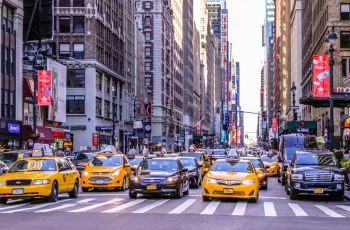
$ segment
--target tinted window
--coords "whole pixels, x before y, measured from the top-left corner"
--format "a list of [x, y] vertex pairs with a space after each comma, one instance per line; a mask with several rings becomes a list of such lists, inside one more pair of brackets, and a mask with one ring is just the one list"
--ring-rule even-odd
[[211, 171], [226, 172], [236, 172], [249, 173], [253, 172], [251, 166], [248, 162], [234, 162], [220, 161], [216, 161], [214, 165], [212, 166]]
[[56, 165], [55, 160], [50, 160], [22, 160], [18, 161], [11, 167], [9, 171], [10, 173], [15, 172], [34, 171], [56, 171]]
[[143, 158], [135, 158], [133, 159], [129, 159], [129, 163], [132, 165], [138, 165], [142, 162]]
[[196, 167], [195, 159], [194, 158], [190, 159], [192, 158], [180, 158], [181, 161], [184, 167]]
[[12, 163], [16, 161], [17, 161], [18, 157], [18, 153], [3, 153], [2, 156], [2, 161], [4, 161], [6, 163]]
[[92, 153], [79, 153], [75, 156], [75, 160], [81, 160], [90, 159], [92, 158], [94, 154]]
[[90, 162], [89, 164], [90, 164], [94, 166], [108, 166], [112, 167], [119, 166], [122, 164], [122, 157], [118, 156], [101, 156], [97, 157], [93, 157]]
[[150, 170], [151, 172], [152, 170], [159, 171], [177, 171], [178, 169], [177, 160], [164, 160], [155, 159], [146, 161], [140, 164], [141, 170], [146, 171]]
[[296, 165], [326, 165], [335, 166], [336, 164], [336, 162], [335, 157], [331, 154], [324, 154], [320, 155], [314, 154], [298, 154], [296, 157], [296, 162], [295, 160]]
[[249, 159], [253, 164], [255, 168], [264, 168], [263, 162], [257, 159]]
[[200, 160], [201, 156], [201, 153], [181, 153], [180, 155], [184, 157], [193, 157], [197, 160]]

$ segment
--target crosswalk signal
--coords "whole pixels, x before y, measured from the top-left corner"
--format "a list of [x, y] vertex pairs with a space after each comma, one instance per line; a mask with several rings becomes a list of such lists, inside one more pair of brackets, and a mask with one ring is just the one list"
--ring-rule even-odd
[[305, 128], [305, 122], [303, 121], [300, 122], [300, 127], [303, 128]]

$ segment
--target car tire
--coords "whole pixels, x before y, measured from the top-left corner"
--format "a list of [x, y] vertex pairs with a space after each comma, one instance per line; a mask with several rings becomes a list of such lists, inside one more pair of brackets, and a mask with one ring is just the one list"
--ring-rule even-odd
[[50, 202], [57, 202], [58, 200], [58, 185], [56, 181], [54, 181], [52, 185], [50, 197], [49, 195], [48, 200]]
[[70, 198], [78, 198], [79, 194], [79, 182], [78, 179], [75, 183], [74, 187], [72, 191], [68, 193]]
[[283, 175], [282, 173], [281, 178], [281, 184], [283, 187], [286, 183], [286, 180], [284, 176]]
[[196, 182], [193, 187], [195, 188], [199, 188], [200, 186], [200, 177], [199, 175], [196, 179]]
[[290, 192], [288, 187], [288, 183], [286, 183], [285, 186], [285, 191], [287, 195], [290, 195]]
[[290, 201], [291, 200], [296, 200], [298, 197], [297, 193], [296, 193], [292, 187], [290, 187], [289, 192]]
[[343, 191], [336, 193], [333, 197], [335, 201], [344, 201], [344, 191]]
[[137, 193], [133, 191], [129, 190], [129, 198], [132, 199], [136, 199], [137, 197]]
[[8, 198], [0, 198], [0, 204], [6, 205]]
[[251, 200], [253, 204], [254, 203], [257, 203], [259, 199], [259, 192], [258, 190], [257, 196]]
[[86, 188], [82, 187], [82, 191], [85, 192], [89, 192], [89, 188]]
[[183, 195], [183, 190], [182, 192], [183, 189], [182, 184], [180, 187], [176, 192], [174, 197], [177, 199], [181, 199]]
[[278, 183], [281, 183], [280, 172], [278, 170], [277, 175], [277, 179]]
[[189, 189], [190, 191], [189, 186], [188, 184], [188, 187], [186, 191], [182, 193], [184, 194], [182, 195], [184, 195], [188, 196], [189, 194]]
[[205, 203], [206, 202], [210, 201], [210, 197], [208, 196], [202, 195], [202, 199]]
[[120, 189], [121, 191], [125, 191], [127, 187], [126, 184], [126, 179], [124, 176], [123, 181], [122, 187], [120, 187]]

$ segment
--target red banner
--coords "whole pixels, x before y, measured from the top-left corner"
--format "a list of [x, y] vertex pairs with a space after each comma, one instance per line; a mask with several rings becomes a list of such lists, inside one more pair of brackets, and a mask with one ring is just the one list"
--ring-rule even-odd
[[272, 118], [272, 131], [273, 133], [277, 133], [278, 131], [278, 122], [277, 118]]
[[97, 147], [99, 144], [99, 134], [97, 133], [93, 133], [92, 136], [92, 146]]
[[50, 106], [52, 103], [51, 93], [52, 91], [51, 71], [47, 70], [38, 70], [38, 89], [37, 102], [38, 106]]
[[329, 95], [329, 64], [328, 55], [314, 55], [313, 58], [313, 65], [312, 63], [313, 71], [313, 97], [328, 97]]

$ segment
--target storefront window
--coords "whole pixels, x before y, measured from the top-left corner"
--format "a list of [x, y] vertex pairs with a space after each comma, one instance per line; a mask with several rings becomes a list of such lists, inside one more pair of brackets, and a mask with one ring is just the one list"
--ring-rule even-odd
[[[34, 104], [25, 102], [23, 105], [23, 116], [24, 114], [23, 120], [23, 124], [26, 125], [33, 125], [33, 105]], [[42, 111], [39, 106], [38, 108], [37, 106], [37, 112], [36, 110], [37, 118], [37, 126], [43, 126]]]

